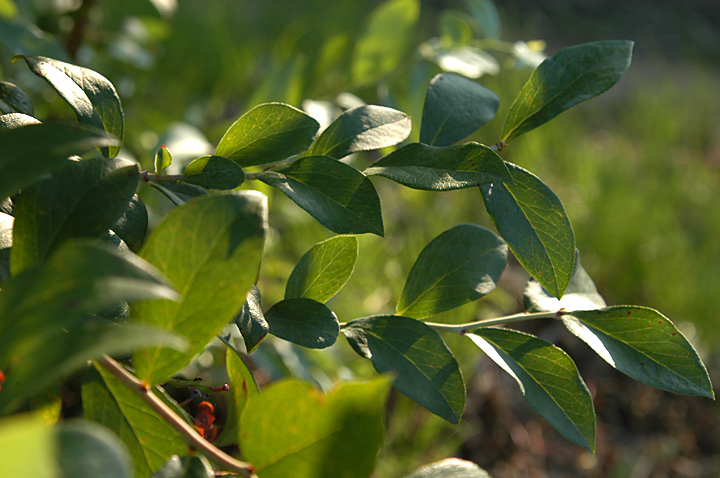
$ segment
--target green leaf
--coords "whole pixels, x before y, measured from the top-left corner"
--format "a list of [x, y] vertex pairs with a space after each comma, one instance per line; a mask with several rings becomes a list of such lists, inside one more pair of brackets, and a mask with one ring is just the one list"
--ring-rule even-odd
[[244, 340], [247, 352], [251, 353], [265, 337], [269, 330], [269, 326], [263, 314], [261, 296], [259, 289], [254, 284], [251, 289], [247, 294], [246, 300], [242, 307], [240, 312], [235, 318], [235, 322], [239, 329]]
[[573, 361], [565, 352], [553, 345], [534, 336], [508, 329], [486, 327], [477, 329], [467, 335], [487, 355], [516, 380], [525, 399], [533, 410], [570, 441], [594, 452], [596, 423], [592, 398]]
[[243, 167], [266, 164], [285, 159], [303, 152], [309, 148], [319, 127], [319, 123], [303, 112], [289, 105], [280, 103], [266, 103], [254, 107], [235, 122], [225, 133], [218, 144], [215, 155], [232, 159]]
[[441, 33], [442, 38], [441, 43], [448, 45], [468, 45], [473, 39], [473, 33], [468, 21], [473, 19], [466, 13], [454, 10], [443, 10], [440, 14], [439, 28]]
[[339, 325], [336, 315], [324, 304], [308, 298], [291, 298], [279, 302], [267, 310], [265, 314], [270, 333], [287, 341], [309, 348], [325, 348], [334, 344], [339, 333]]
[[442, 233], [425, 247], [412, 267], [396, 308], [399, 315], [415, 318], [425, 318], [460, 306], [483, 297], [493, 290], [506, 266], [508, 249], [504, 242], [488, 229], [472, 224], [462, 224]]
[[124, 243], [134, 252], [139, 251], [144, 241], [148, 227], [148, 214], [147, 209], [144, 203], [137, 194], [134, 194], [122, 215], [111, 228], [114, 233], [121, 238]]
[[197, 158], [187, 165], [184, 171], [184, 176], [182, 181], [194, 184], [211, 189], [234, 189], [244, 182], [245, 178], [245, 174], [242, 168], [235, 162], [227, 158], [220, 156], [208, 156], [210, 155]]
[[41, 122], [35, 118], [21, 113], [12, 113], [8, 114], [4, 114], [0, 115], [0, 131], [4, 130], [21, 128], [20, 127], [32, 124], [40, 124]]
[[380, 159], [363, 172], [367, 175], [377, 175], [385, 177], [411, 188], [435, 191], [445, 191], [478, 186], [484, 184], [502, 182], [513, 182], [512, 176], [501, 157], [488, 147], [474, 142], [446, 147], [436, 147], [418, 143], [409, 144]]
[[12, 83], [3, 81], [0, 81], [0, 103], [10, 107], [11, 111], [2, 111], [3, 115], [10, 113], [21, 113], [31, 117], [34, 115], [34, 108], [29, 97], [23, 90]]
[[133, 474], [128, 451], [117, 436], [104, 427], [92, 422], [77, 419], [63, 422], [60, 426], [58, 432], [59, 444], [58, 463], [64, 477], [71, 478], [96, 478], [100, 476], [104, 478], [131, 478]]
[[467, 6], [468, 10], [477, 22], [481, 33], [485, 38], [499, 39], [502, 31], [502, 23], [496, 7], [492, 0], [467, 0]]
[[146, 478], [161, 467], [172, 455], [184, 455], [188, 453], [188, 447], [184, 440], [171, 426], [128, 387], [122, 383], [108, 371], [96, 364], [86, 373], [82, 388], [82, 397], [84, 417], [104, 425], [116, 434], [128, 449], [134, 465], [134, 477], [139, 478]]
[[76, 125], [61, 123], [49, 123], [45, 124], [33, 124], [10, 130], [0, 131], [0, 149], [3, 153], [0, 157], [0, 198], [11, 196], [43, 176], [66, 165], [68, 156], [83, 154], [96, 147], [117, 144], [115, 140], [95, 132], [83, 129]]
[[221, 447], [239, 443], [240, 431], [239, 427], [240, 417], [248, 401], [253, 397], [259, 395], [259, 388], [250, 369], [243, 358], [233, 349], [229, 347], [226, 350], [226, 367], [228, 376], [230, 383], [230, 395], [226, 422], [220, 434], [215, 441], [214, 444]]
[[358, 86], [375, 84], [398, 67], [402, 60], [406, 58], [408, 48], [412, 40], [414, 27], [418, 20], [420, 11], [420, 2], [416, 0], [388, 0], [376, 7], [370, 15], [364, 33], [356, 44], [352, 65], [352, 81]]
[[455, 458], [448, 458], [431, 464], [423, 466], [404, 478], [491, 478], [487, 472], [476, 464], [472, 462]]
[[358, 239], [354, 236], [335, 236], [312, 247], [300, 260], [292, 272], [288, 280], [285, 293], [285, 299], [298, 298], [308, 298], [324, 303], [336, 294], [345, 284], [352, 274], [358, 255]]
[[421, 142], [429, 145], [440, 146], [449, 146], [465, 138], [476, 131], [483, 125], [494, 118], [499, 106], [499, 98], [495, 93], [474, 81], [459, 75], [451, 73], [443, 73], [435, 76], [430, 83], [423, 110], [420, 138]]
[[45, 180], [37, 182], [21, 192], [14, 202], [15, 225], [14, 230], [14, 246], [12, 250], [11, 270], [14, 274], [43, 261], [50, 252], [66, 239], [81, 237], [100, 237], [113, 226], [127, 208], [139, 183], [139, 172], [137, 164], [127, 160], [96, 158], [83, 161], [68, 161], [64, 167]]
[[551, 189], [536, 176], [524, 169], [511, 163], [506, 163], [516, 183], [491, 184], [480, 186], [486, 208], [498, 230], [522, 266], [544, 287], [556, 297], [560, 298], [566, 289], [574, 270], [575, 256], [575, 238], [570, 221], [560, 200]]
[[147, 301], [137, 305], [133, 317], [137, 321], [179, 333], [187, 337], [191, 345], [187, 352], [181, 353], [173, 350], [147, 349], [133, 355], [133, 362], [140, 377], [153, 384], [163, 381], [182, 368], [216, 336], [241, 308], [248, 292], [257, 279], [267, 227], [267, 205], [265, 196], [255, 191], [234, 191], [198, 198], [172, 210], [149, 236], [139, 255], [156, 266], [180, 292], [181, 298], [177, 303], [164, 300]]
[[455, 424], [459, 423], [465, 404], [465, 388], [463, 379], [456, 360], [437, 332], [422, 322], [411, 318], [396, 316], [376, 316], [354, 320], [343, 326], [342, 331], [355, 351], [363, 357], [371, 360], [376, 370], [381, 373], [392, 371], [396, 377], [394, 384], [396, 389], [433, 413]]
[[572, 106], [595, 97], [608, 90], [618, 82], [630, 66], [634, 42], [629, 41], [602, 41], [579, 45], [564, 49], [552, 57], [545, 60], [532, 74], [510, 108], [502, 133], [502, 141], [506, 143], [525, 133], [538, 127]]
[[555, 311], [563, 310], [565, 311], [586, 310], [606, 307], [606, 302], [598, 292], [592, 279], [582, 266], [579, 253], [577, 250], [574, 271], [564, 295], [559, 300], [551, 294], [534, 279], [530, 279], [524, 291], [524, 298], [525, 306], [528, 312]]
[[[33, 73], [46, 80], [73, 109], [80, 123], [96, 128], [103, 129], [122, 141], [124, 132], [124, 117], [120, 99], [113, 85], [103, 76], [92, 70], [49, 58], [38, 56], [20, 56], [13, 58], [13, 62], [20, 58], [24, 59]], [[120, 149], [119, 145], [110, 148], [102, 153], [110, 157], [116, 157]]]
[[170, 152], [164, 143], [158, 150], [155, 156], [154, 165], [154, 169], [156, 174], [160, 174], [164, 170], [172, 164], [172, 156]]
[[149, 185], [153, 187], [159, 191], [173, 203], [178, 207], [188, 201], [197, 197], [209, 195], [208, 191], [201, 187], [196, 185], [181, 182], [159, 181], [149, 181]]
[[303, 209], [309, 213], [324, 226], [337, 234], [352, 234], [371, 233], [382, 236], [384, 234], [379, 197], [370, 180], [355, 168], [331, 158], [322, 156], [315, 156], [299, 159], [283, 169], [275, 171], [268, 170], [258, 174], [257, 179], [279, 189]]
[[275, 382], [266, 388], [263, 393], [250, 399], [241, 418], [241, 435], [240, 448], [245, 459], [252, 463], [258, 475], [264, 478], [309, 477], [331, 476], [338, 478], [368, 478], [372, 474], [384, 433], [385, 402], [390, 388], [390, 379], [382, 377], [366, 383], [344, 382], [325, 397], [310, 384], [293, 379]]
[[56, 463], [57, 443], [55, 439], [55, 434], [49, 425], [39, 413], [14, 415], [0, 420], [0, 450], [2, 450], [2, 460], [0, 460], [0, 476], [11, 477], [56, 478]]
[[6, 280], [7, 281], [10, 277], [10, 259], [11, 253], [14, 218], [10, 215], [0, 211], [0, 290]]
[[637, 380], [657, 388], [677, 393], [714, 398], [714, 392], [706, 369], [701, 359], [691, 344], [670, 320], [654, 309], [635, 306], [619, 306], [594, 310], [578, 311], [562, 314], [562, 321], [570, 331], [588, 344], [606, 361], [615, 368]]
[[356, 152], [373, 150], [395, 145], [406, 139], [411, 131], [411, 120], [404, 112], [382, 106], [366, 105], [347, 110], [330, 124], [313, 143], [311, 154], [327, 156], [339, 159]]

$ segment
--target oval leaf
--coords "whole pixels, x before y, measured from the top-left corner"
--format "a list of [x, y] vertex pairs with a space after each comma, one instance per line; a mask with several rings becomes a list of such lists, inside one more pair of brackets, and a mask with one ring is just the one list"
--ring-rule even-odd
[[244, 340], [247, 352], [251, 353], [265, 337], [269, 331], [269, 327], [262, 311], [261, 293], [254, 284], [248, 294], [240, 312], [235, 318], [235, 322], [239, 329]]
[[15, 225], [14, 230], [14, 245], [11, 255], [11, 269], [14, 274], [43, 261], [49, 252], [66, 239], [78, 237], [99, 237], [113, 226], [127, 208], [137, 187], [140, 175], [137, 164], [127, 160], [97, 158], [81, 161], [67, 161], [65, 166], [50, 177], [36, 183], [19, 194], [14, 204]]
[[411, 188], [424, 190], [443, 191], [472, 187], [497, 182], [513, 182], [512, 176], [501, 157], [491, 149], [478, 143], [471, 142], [461, 145], [446, 147], [436, 147], [418, 143], [409, 144], [382, 158], [364, 171], [365, 175], [377, 175], [385, 177]]
[[285, 159], [307, 150], [319, 128], [319, 123], [314, 119], [303, 112], [289, 105], [280, 103], [266, 103], [254, 107], [235, 122], [225, 133], [218, 145], [214, 154], [235, 160], [242, 167], [265, 164]]
[[[103, 129], [122, 141], [124, 132], [124, 116], [119, 96], [111, 82], [101, 75], [92, 70], [49, 58], [38, 56], [33, 57], [23, 56], [31, 71], [46, 80], [74, 110], [80, 123]], [[109, 157], [116, 157], [120, 149], [119, 145], [111, 147], [103, 153]]]
[[339, 333], [339, 325], [336, 315], [325, 305], [312, 299], [302, 298], [293, 298], [279, 302], [266, 311], [265, 318], [269, 326], [270, 333], [295, 344], [310, 348], [325, 348], [334, 344]]
[[524, 291], [524, 298], [525, 306], [528, 312], [554, 311], [565, 310], [563, 311], [586, 310], [606, 307], [606, 302], [598, 292], [594, 282], [581, 265], [579, 253], [577, 251], [574, 271], [568, 286], [560, 301], [551, 294], [534, 279], [530, 279]]
[[714, 392], [706, 368], [692, 345], [675, 326], [671, 321], [656, 310], [637, 306], [619, 306], [596, 310], [578, 311], [562, 315], [563, 322], [570, 331], [591, 346], [602, 358], [615, 368], [637, 380], [657, 388], [677, 393], [714, 398]]
[[499, 279], [506, 266], [508, 249], [504, 242], [493, 233], [483, 227], [471, 224], [462, 224], [442, 233], [425, 247], [412, 267], [397, 306], [397, 314], [415, 318], [425, 318], [460, 306], [480, 298], [494, 290]]
[[154, 181], [150, 180], [149, 184], [159, 191], [175, 205], [179, 206], [192, 199], [210, 194], [209, 192], [203, 188], [199, 186], [187, 183], [164, 181]]
[[328, 157], [314, 156], [301, 159], [278, 171], [265, 171], [256, 176], [259, 180], [279, 189], [325, 227], [339, 234], [351, 234], [372, 233], [382, 236], [384, 232], [379, 198], [375, 189], [369, 179], [351, 166]]
[[371, 360], [376, 370], [381, 373], [393, 371], [396, 377], [394, 384], [396, 389], [433, 413], [455, 424], [459, 423], [465, 404], [465, 388], [463, 379], [456, 360], [437, 332], [422, 322], [411, 318], [396, 316], [375, 316], [351, 321], [342, 328], [343, 333], [354, 350], [363, 357]]
[[354, 269], [358, 254], [358, 239], [354, 236], [336, 236], [313, 246], [300, 260], [292, 272], [288, 280], [285, 293], [285, 299], [305, 297], [324, 303], [336, 294], [344, 285], [350, 277]]
[[443, 73], [435, 76], [430, 83], [423, 110], [420, 138], [421, 143], [437, 146], [449, 146], [477, 131], [480, 127], [495, 117], [499, 104], [499, 98], [495, 93], [476, 82], [462, 76], [451, 73]]
[[630, 66], [634, 42], [629, 41], [603, 41], [579, 45], [564, 49], [552, 57], [545, 60], [532, 74], [510, 108], [503, 130], [502, 141], [506, 143], [521, 135], [538, 127], [572, 106], [595, 97], [609, 89], [618, 82]]
[[384, 433], [385, 402], [390, 388], [390, 381], [383, 377], [365, 383], [343, 382], [325, 397], [310, 384], [293, 379], [275, 382], [266, 388], [263, 393], [250, 399], [240, 420], [241, 438], [240, 447], [243, 451], [243, 457], [251, 463], [260, 477], [269, 478], [339, 476], [347, 478], [369, 478], [373, 471]]
[[575, 244], [574, 233], [568, 217], [562, 204], [554, 192], [541, 181], [538, 177], [514, 164], [506, 163], [514, 179], [514, 184], [494, 184], [480, 186], [486, 208], [498, 230], [522, 266], [544, 287], [558, 298], [562, 296], [568, 285], [574, 269], [575, 255]]
[[172, 156], [170, 152], [164, 144], [158, 149], [155, 158], [154, 163], [155, 173], [159, 174], [168, 167], [172, 164]]
[[67, 158], [74, 155], [81, 155], [96, 147], [117, 144], [116, 140], [82, 128], [77, 125], [61, 123], [48, 123], [46, 124], [31, 124], [13, 129], [0, 131], [0, 188], [0, 198], [11, 196], [43, 176], [67, 165]]
[[201, 186], [205, 188], [222, 190], [233, 189], [241, 185], [245, 179], [245, 174], [242, 168], [235, 162], [227, 158], [220, 156], [208, 156], [210, 155], [197, 158], [187, 165], [184, 171], [183, 181]]
[[248, 292], [257, 279], [267, 227], [267, 205], [265, 196], [255, 191], [234, 191], [198, 198], [172, 210], [150, 235], [139, 255], [156, 266], [171, 282], [181, 294], [180, 302], [158, 301], [147, 301], [136, 305], [132, 318], [142, 323], [156, 326], [179, 333], [187, 337], [191, 345], [186, 354], [171, 350], [147, 349], [133, 354], [133, 362], [139, 377], [153, 384], [163, 381], [182, 368], [208, 344], [239, 311], [244, 303]]
[[404, 478], [491, 478], [487, 472], [476, 464], [472, 462], [455, 458], [449, 458], [424, 466]]
[[28, 95], [23, 90], [12, 83], [4, 81], [0, 81], [0, 103], [10, 107], [10, 111], [2, 111], [3, 115], [6, 114], [18, 113], [32, 117], [34, 114], [34, 108]]
[[314, 142], [311, 151], [311, 155], [322, 155], [339, 159], [355, 152], [373, 150], [395, 145], [406, 139], [411, 131], [411, 120], [404, 112], [382, 106], [368, 105], [354, 108], [346, 111], [331, 123]]
[[77, 478], [94, 478], [101, 476], [108, 478], [131, 478], [133, 474], [127, 449], [116, 435], [106, 428], [96, 423], [77, 419], [63, 422], [58, 431], [59, 445], [58, 460], [59, 467], [62, 471], [62, 476]]
[[139, 251], [144, 241], [148, 227], [148, 214], [147, 209], [144, 203], [135, 193], [123, 214], [111, 228], [114, 233], [134, 252]]
[[530, 407], [570, 441], [594, 452], [596, 424], [592, 398], [573, 361], [565, 352], [553, 345], [534, 336], [507, 329], [488, 327], [477, 329], [466, 335], [494, 361], [517, 381], [523, 395]]

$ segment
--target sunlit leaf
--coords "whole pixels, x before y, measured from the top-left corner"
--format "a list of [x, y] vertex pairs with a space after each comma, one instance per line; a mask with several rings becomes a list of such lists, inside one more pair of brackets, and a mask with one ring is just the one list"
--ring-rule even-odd
[[2, 460], [0, 460], [0, 476], [9, 477], [56, 478], [56, 465], [57, 443], [55, 439], [55, 433], [39, 414], [24, 414], [0, 419], [0, 450], [2, 450]]
[[397, 314], [415, 318], [425, 318], [460, 306], [480, 298], [494, 290], [499, 279], [506, 266], [508, 249], [502, 240], [486, 228], [471, 224], [462, 224], [442, 233], [423, 249], [411, 270], [397, 305]]
[[435, 76], [431, 81], [425, 101], [423, 112], [420, 136], [420, 141], [425, 144], [437, 146], [449, 146], [477, 131], [480, 127], [495, 117], [499, 104], [499, 98], [495, 93], [476, 82], [459, 75], [448, 73], [443, 73]]
[[319, 127], [319, 123], [314, 119], [303, 112], [289, 105], [278, 103], [266, 103], [254, 107], [235, 122], [225, 133], [221, 139], [216, 150], [215, 155], [232, 159], [244, 167], [248, 166], [265, 164], [285, 159], [307, 150], [310, 146]]
[[25, 126], [33, 124], [40, 124], [41, 122], [35, 118], [21, 113], [11, 113], [9, 114], [4, 114], [0, 115], [0, 131], [5, 130], [12, 129], [16, 129]]
[[714, 392], [705, 366], [692, 345], [669, 319], [653, 309], [635, 306], [620, 306], [614, 307], [566, 313], [562, 315], [563, 322], [571, 332], [587, 343], [605, 360], [611, 365], [634, 379], [655, 387], [677, 393], [714, 398]]
[[253, 285], [251, 289], [247, 294], [246, 300], [241, 309], [239, 314], [235, 317], [235, 322], [239, 329], [244, 340], [247, 351], [250, 354], [265, 337], [269, 331], [269, 327], [263, 313], [262, 308], [261, 294], [257, 287]]
[[570, 441], [594, 452], [596, 423], [592, 398], [573, 361], [565, 352], [553, 345], [534, 336], [507, 329], [486, 327], [477, 329], [466, 335], [494, 361], [516, 380], [525, 399], [530, 407]]
[[567, 48], [547, 59], [535, 70], [513, 103], [508, 114], [502, 134], [502, 141], [506, 143], [521, 135], [538, 127], [572, 106], [595, 97], [609, 89], [619, 81], [630, 66], [634, 42], [629, 41], [602, 41], [579, 45]]
[[377, 175], [385, 177], [411, 188], [436, 191], [445, 191], [472, 187], [495, 182], [514, 182], [502, 158], [488, 147], [472, 142], [460, 145], [445, 147], [436, 147], [418, 143], [409, 144], [391, 153], [373, 164], [363, 172], [367, 175]]
[[368, 478], [372, 474], [384, 433], [385, 402], [390, 388], [390, 379], [383, 377], [366, 383], [350, 382], [342, 383], [326, 396], [314, 388], [311, 384], [293, 379], [276, 382], [264, 389], [263, 393], [250, 399], [241, 418], [241, 433], [240, 448], [245, 459], [252, 463], [259, 476], [269, 478], [330, 476], [340, 478]]
[[325, 348], [334, 344], [339, 333], [339, 325], [336, 315], [324, 304], [308, 298], [291, 298], [279, 302], [268, 309], [265, 313], [265, 318], [269, 326], [269, 333], [295, 344], [310, 348]]
[[235, 162], [227, 158], [219, 156], [211, 156], [207, 155], [194, 160], [185, 168], [184, 173], [183, 181], [211, 189], [234, 189], [244, 182], [245, 178], [245, 174], [242, 168]]
[[155, 158], [154, 163], [155, 173], [158, 174], [160, 173], [172, 164], [172, 156], [170, 152], [164, 144], [158, 149]]
[[566, 289], [574, 270], [575, 256], [575, 244], [574, 233], [568, 217], [560, 200], [551, 189], [536, 176], [515, 164], [507, 163], [515, 184], [497, 183], [480, 186], [486, 208], [497, 228], [522, 266], [544, 287], [556, 297], [560, 298]]
[[397, 144], [407, 138], [411, 131], [411, 120], [404, 112], [382, 106], [368, 105], [354, 108], [346, 111], [328, 126], [314, 142], [310, 154], [327, 156], [339, 159], [356, 152], [379, 149]]
[[355, 351], [363, 357], [370, 359], [378, 372], [394, 372], [396, 378], [394, 384], [396, 389], [433, 413], [453, 423], [458, 423], [465, 405], [465, 388], [463, 379], [456, 360], [436, 331], [418, 320], [397, 316], [376, 316], [354, 320], [343, 326], [342, 331]]
[[470, 461], [463, 460], [456, 458], [449, 458], [421, 467], [404, 478], [491, 478], [487, 472], [476, 464]]
[[314, 246], [301, 258], [288, 279], [285, 294], [285, 299], [305, 297], [324, 303], [336, 294], [344, 285], [350, 277], [354, 269], [358, 254], [358, 239], [354, 236], [335, 236]]
[[280, 170], [262, 172], [256, 178], [279, 189], [328, 229], [339, 234], [351, 234], [372, 233], [382, 236], [384, 232], [379, 198], [370, 180], [355, 168], [331, 158], [322, 156], [314, 156], [301, 159]]

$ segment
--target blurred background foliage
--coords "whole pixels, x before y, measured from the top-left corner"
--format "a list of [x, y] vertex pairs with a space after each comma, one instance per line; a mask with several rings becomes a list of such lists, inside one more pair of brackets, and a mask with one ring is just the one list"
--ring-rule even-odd
[[[633, 64], [625, 78], [607, 94], [572, 109], [503, 150], [503, 157], [536, 173], [560, 196], [571, 218], [584, 265], [609, 303], [647, 305], [658, 309], [682, 327], [713, 369], [717, 356], [720, 267], [720, 187], [720, 3], [703, 1], [517, 0], [410, 0], [333, 2], [326, 0], [22, 0], [0, 0], [0, 76], [30, 92], [39, 119], [74, 117], [65, 103], [42, 81], [11, 60], [14, 54], [38, 54], [74, 62], [98, 71], [117, 85], [127, 118], [124, 156], [138, 160], [148, 169], [159, 144], [166, 144], [179, 163], [207, 153], [236, 118], [256, 104], [278, 100], [304, 109], [325, 124], [343, 109], [365, 102], [395, 107], [412, 115], [416, 140], [428, 81], [443, 69], [475, 78], [502, 97], [498, 116], [472, 138], [486, 144], [496, 143], [509, 105], [539, 60], [569, 45], [603, 39], [636, 40]], [[329, 303], [342, 321], [377, 313], [391, 313], [415, 258], [430, 240], [455, 224], [470, 222], [491, 226], [476, 189], [439, 193], [414, 191], [376, 177], [385, 223], [386, 237], [361, 236], [359, 262], [348, 286]], [[452, 454], [484, 425], [471, 417], [455, 428], [393, 394], [387, 444], [377, 476], [395, 476], [420, 464]], [[287, 199], [256, 183], [246, 185], [271, 194], [271, 235], [259, 284], [266, 306], [282, 299], [286, 279], [300, 256], [317, 242], [333, 235]], [[323, 352], [302, 350], [275, 339], [253, 353], [261, 381], [292, 372], [329, 388], [334, 378], [373, 373], [368, 363], [335, 360], [353, 356], [345, 344]], [[503, 289], [438, 319], [459, 323], [520, 310], [527, 274], [512, 262], [502, 280]], [[457, 337], [446, 337], [462, 366], [471, 393], [489, 387], [479, 372], [488, 373], [474, 346]], [[576, 471], [586, 465], [588, 476], [637, 476], [617, 465], [612, 473], [593, 475], [600, 463], [576, 453]], [[153, 212], [170, 207], [152, 189], [140, 191]], [[377, 153], [347, 158], [361, 168], [378, 158]], [[211, 369], [212, 353], [199, 366]]]

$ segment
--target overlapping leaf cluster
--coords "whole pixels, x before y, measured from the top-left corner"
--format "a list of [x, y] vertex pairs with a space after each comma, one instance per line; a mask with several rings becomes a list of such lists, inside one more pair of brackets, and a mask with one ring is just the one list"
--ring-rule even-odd
[[[383, 434], [384, 401], [391, 385], [433, 413], [455, 424], [461, 420], [465, 402], [465, 384], [457, 362], [438, 332], [455, 331], [466, 336], [516, 380], [529, 405], [572, 442], [595, 451], [595, 417], [591, 397], [572, 359], [561, 349], [537, 337], [481, 322], [456, 326], [425, 321], [433, 316], [476, 301], [495, 290], [511, 252], [533, 278], [525, 291], [529, 316], [556, 317], [612, 366], [649, 385], [678, 393], [714, 397], [708, 375], [697, 353], [672, 322], [655, 310], [633, 306], [607, 307], [578, 261], [571, 224], [559, 198], [534, 174], [500, 157], [507, 144], [581, 101], [596, 96], [616, 84], [630, 64], [631, 42], [599, 42], [566, 49], [539, 65], [510, 109], [500, 142], [493, 146], [463, 141], [496, 115], [499, 97], [472, 80], [451, 73], [438, 75], [430, 83], [423, 111], [419, 142], [402, 145], [361, 172], [343, 159], [351, 154], [398, 145], [410, 135], [411, 119], [399, 110], [372, 105], [347, 110], [318, 135], [319, 123], [302, 111], [282, 103], [261, 104], [244, 114], [226, 131], [213, 154], [194, 159], [179, 177], [163, 175], [173, 158], [164, 146], [156, 155], [154, 172], [140, 171], [136, 164], [116, 158], [124, 130], [122, 106], [111, 83], [93, 71], [42, 57], [23, 57], [33, 72], [47, 80], [72, 107], [84, 128], [25, 119], [5, 123], [0, 135], [0, 197], [8, 197], [0, 214], [0, 286], [0, 368], [6, 377], [0, 391], [0, 415], [17, 411], [31, 398], [45, 392], [47, 402], [56, 401], [53, 384], [106, 353], [129, 359], [135, 373], [149, 388], [165, 383], [193, 360], [230, 322], [236, 325], [250, 354], [269, 334], [301, 346], [320, 349], [334, 345], [341, 333], [353, 349], [384, 375], [368, 383], [345, 383], [326, 396], [306, 382], [283, 380], [260, 392], [242, 354], [229, 347], [226, 366], [231, 385], [230, 411], [217, 443], [237, 445], [259, 476], [370, 476]], [[498, 233], [474, 224], [460, 224], [442, 233], [424, 248], [410, 271], [396, 307], [397, 314], [357, 318], [342, 324], [326, 303], [346, 284], [358, 259], [357, 233], [384, 234], [381, 205], [371, 176], [387, 178], [407, 187], [432, 191], [478, 188]], [[210, 476], [204, 458], [179, 459], [188, 449], [172, 426], [112, 375], [97, 364], [86, 370], [82, 393], [85, 417], [116, 432], [108, 438], [93, 425], [64, 426], [60, 431], [63, 453], [83, 459], [93, 446], [105, 465], [128, 477], [127, 449], [137, 476]], [[282, 192], [336, 236], [316, 245], [303, 256], [288, 278], [284, 300], [265, 308], [257, 284], [268, 227], [267, 201], [263, 193], [236, 189], [247, 180], [258, 180]], [[141, 178], [166, 195], [176, 207], [147, 235], [148, 213], [136, 193]], [[413, 476], [484, 476], [482, 470], [450, 460], [416, 472]], [[24, 424], [38, 444], [51, 438], [31, 419]], [[190, 419], [159, 386], [155, 391], [177, 411], [179, 419]], [[372, 70], [357, 69], [358, 81], [371, 81]], [[10, 421], [0, 432], [0, 441], [18, 426]], [[371, 52], [378, 45], [364, 44], [361, 50]]]

